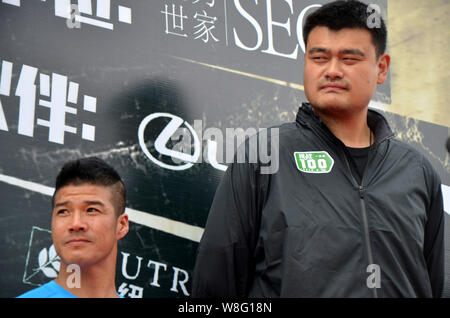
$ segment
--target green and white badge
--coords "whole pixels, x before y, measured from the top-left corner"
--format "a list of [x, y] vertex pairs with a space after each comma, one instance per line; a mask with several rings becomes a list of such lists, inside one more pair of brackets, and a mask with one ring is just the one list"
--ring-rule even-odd
[[294, 155], [296, 164], [298, 169], [303, 172], [308, 173], [329, 173], [334, 165], [334, 159], [325, 151], [314, 151], [312, 152], [295, 152]]

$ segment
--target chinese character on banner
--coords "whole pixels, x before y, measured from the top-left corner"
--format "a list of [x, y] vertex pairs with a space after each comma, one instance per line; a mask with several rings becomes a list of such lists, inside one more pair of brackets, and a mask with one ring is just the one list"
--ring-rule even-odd
[[[211, 0], [211, 1], [208, 2], [207, 0], [206, 4], [210, 7], [213, 7], [215, 3], [215, 0]], [[200, 2], [200, 0], [195, 0], [191, 3], [194, 4], [196, 4]]]
[[[94, 3], [93, 0], [78, 0], [77, 3], [72, 4], [72, 0], [55, 0], [55, 16], [66, 18], [68, 23], [67, 26], [70, 28], [74, 27], [76, 23], [82, 23], [105, 29], [114, 30], [114, 25], [111, 21], [111, 10], [116, 9], [115, 6], [111, 7], [111, 0], [96, 0]], [[132, 23], [132, 13], [131, 8], [118, 5], [117, 8], [117, 15], [119, 22], [130, 24]]]
[[201, 38], [204, 43], [206, 43], [209, 41], [210, 37], [216, 42], [220, 41], [213, 35], [212, 31], [215, 27], [214, 23], [217, 21], [217, 17], [212, 17], [208, 16], [205, 10], [203, 10], [203, 14], [197, 12], [194, 16], [194, 20], [195, 18], [200, 23], [194, 26], [194, 30], [196, 30], [193, 35], [196, 35], [195, 39], [197, 39]]
[[[12, 68], [13, 64], [12, 63], [4, 60], [0, 66], [1, 67], [0, 72], [1, 70], [0, 77], [0, 95], [7, 96], [11, 95], [10, 94], [10, 90], [12, 75]], [[5, 116], [2, 103], [0, 98], [0, 130], [8, 131], [8, 127]]]
[[[185, 37], [189, 36], [184, 32], [184, 20], [188, 18], [187, 16], [183, 15], [183, 7], [181, 4], [179, 7], [178, 15], [176, 12], [176, 8], [175, 4], [172, 4], [172, 10], [170, 13], [168, 10], [168, 6], [169, 5], [165, 4], [165, 11], [161, 11], [161, 13], [165, 15], [165, 33], [180, 36]], [[170, 16], [171, 18], [168, 17]]]
[[[51, 76], [41, 73], [39, 75], [39, 94], [44, 97], [48, 97], [50, 99], [38, 99], [39, 106], [49, 108], [49, 119], [37, 118], [36, 125], [48, 127], [49, 131], [49, 135], [48, 140], [55, 143], [64, 144], [64, 137], [66, 132], [76, 134], [78, 128], [66, 125], [66, 112], [77, 116], [77, 108], [68, 106], [67, 103], [78, 104], [78, 96], [79, 84], [68, 80], [66, 76], [54, 73]], [[23, 65], [20, 74], [15, 92], [15, 96], [19, 96], [19, 110], [17, 130], [18, 134], [33, 137], [35, 126], [36, 100], [37, 87], [36, 82], [38, 75], [38, 69], [27, 65]], [[0, 95], [6, 96], [10, 96], [13, 63], [6, 61], [1, 62], [0, 83]], [[95, 126], [90, 125], [83, 123], [81, 129], [81, 138], [90, 141], [95, 141]], [[97, 101], [95, 97], [84, 95], [83, 100], [83, 110], [96, 114], [96, 107]], [[0, 99], [0, 130], [8, 131], [8, 127], [3, 105]]]
[[[65, 132], [76, 134], [78, 128], [69, 126], [65, 124], [66, 113], [77, 114], [77, 109], [66, 105], [66, 101], [77, 105], [78, 99], [78, 94], [79, 84], [72, 82], [68, 82], [68, 77], [53, 73], [51, 78], [52, 82], [50, 86], [50, 76], [43, 74], [40, 75], [40, 88], [41, 95], [49, 96], [50, 100], [39, 99], [39, 105], [50, 108], [50, 116], [49, 120], [37, 119], [37, 125], [49, 127], [49, 141], [62, 144], [64, 143], [64, 136]], [[82, 124], [82, 139], [95, 141], [95, 127], [87, 124]], [[83, 102], [83, 109], [92, 112], [96, 113], [96, 98], [85, 95]], [[51, 86], [51, 95], [50, 93]]]
[[2, 3], [8, 4], [20, 7], [20, 4], [21, 6], [20, 0], [2, 0]]
[[126, 283], [122, 283], [119, 287], [118, 289], [118, 293], [123, 297], [127, 296], [130, 298], [142, 298], [143, 296], [143, 288], [141, 287], [130, 284], [128, 286]]

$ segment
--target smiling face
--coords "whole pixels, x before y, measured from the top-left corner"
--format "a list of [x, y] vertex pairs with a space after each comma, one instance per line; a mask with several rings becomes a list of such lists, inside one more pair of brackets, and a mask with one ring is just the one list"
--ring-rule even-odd
[[63, 263], [68, 264], [77, 264], [81, 267], [94, 265], [109, 260], [115, 261], [117, 252], [117, 241], [128, 233], [128, 217], [125, 213], [117, 217], [111, 187], [105, 187], [100, 185], [82, 184], [80, 185], [66, 185], [59, 189], [55, 195], [52, 217], [52, 237], [55, 248]]
[[360, 111], [367, 107], [375, 91], [377, 84], [383, 84], [387, 77], [390, 59], [387, 53], [377, 58], [376, 51], [369, 32], [364, 29], [346, 28], [336, 31], [323, 26], [314, 28], [309, 35], [306, 49], [304, 79], [305, 94], [315, 110], [320, 113], [336, 116], [346, 116], [351, 112]]

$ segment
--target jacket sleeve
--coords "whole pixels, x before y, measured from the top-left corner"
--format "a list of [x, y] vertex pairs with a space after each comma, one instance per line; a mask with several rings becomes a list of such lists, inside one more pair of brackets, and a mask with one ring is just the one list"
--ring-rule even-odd
[[193, 274], [192, 297], [246, 297], [253, 277], [254, 269], [253, 252], [255, 248], [259, 229], [258, 181], [259, 177], [257, 164], [232, 163], [227, 169], [217, 189], [209, 214], [203, 235], [198, 248], [196, 262]]
[[425, 158], [424, 163], [424, 168], [425, 178], [429, 190], [430, 196], [429, 208], [427, 212], [427, 222], [425, 227], [424, 248], [424, 255], [427, 265], [430, 280], [433, 294], [433, 297], [437, 298], [441, 297], [444, 284], [444, 259], [445, 255], [444, 244], [444, 223], [445, 217], [443, 209], [443, 201], [440, 178], [434, 170], [430, 163]]

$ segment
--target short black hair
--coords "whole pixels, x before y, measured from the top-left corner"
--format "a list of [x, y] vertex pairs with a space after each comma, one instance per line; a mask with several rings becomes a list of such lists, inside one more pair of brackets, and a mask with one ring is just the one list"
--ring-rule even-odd
[[355, 0], [339, 0], [324, 5], [309, 15], [303, 27], [303, 33], [305, 48], [310, 33], [315, 27], [322, 26], [328, 27], [330, 30], [338, 31], [344, 28], [356, 28], [365, 29], [370, 32], [375, 49], [377, 58], [386, 52], [387, 35], [387, 31], [385, 23], [380, 14], [377, 20], [379, 24], [372, 27], [369, 26], [369, 22], [375, 11], [366, 4]]
[[68, 185], [78, 185], [85, 184], [100, 185], [106, 187], [112, 187], [115, 193], [112, 198], [115, 200], [116, 216], [118, 216], [125, 211], [126, 199], [126, 188], [120, 176], [115, 169], [99, 158], [95, 157], [88, 157], [68, 162], [63, 166], [56, 178], [55, 185], [55, 191], [52, 198], [52, 206], [54, 206], [54, 201], [57, 191], [61, 188]]

